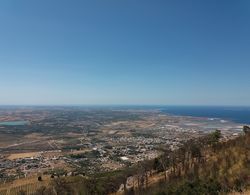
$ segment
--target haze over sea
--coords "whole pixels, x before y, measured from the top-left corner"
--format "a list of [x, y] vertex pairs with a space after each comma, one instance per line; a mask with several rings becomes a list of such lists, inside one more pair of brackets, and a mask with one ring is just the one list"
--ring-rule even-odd
[[[106, 106], [101, 106], [102, 108], [117, 109], [117, 108], [122, 109], [154, 109], [159, 110], [164, 113], [173, 115], [182, 116], [204, 117], [207, 118], [216, 118], [224, 120], [229, 120], [237, 123], [246, 124], [250, 124], [250, 106], [200, 106], [182, 105], [178, 105], [172, 106], [174, 105], [169, 106], [163, 105], [118, 105], [114, 106], [110, 105], [104, 105]], [[100, 108], [100, 106], [86, 106], [89, 107]]]

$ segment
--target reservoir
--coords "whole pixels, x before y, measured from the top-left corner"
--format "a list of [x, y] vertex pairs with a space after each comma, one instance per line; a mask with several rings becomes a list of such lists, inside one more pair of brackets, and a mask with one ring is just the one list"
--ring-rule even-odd
[[30, 123], [27, 121], [4, 121], [6, 122], [2, 121], [4, 122], [0, 122], [0, 126], [13, 126], [26, 125]]

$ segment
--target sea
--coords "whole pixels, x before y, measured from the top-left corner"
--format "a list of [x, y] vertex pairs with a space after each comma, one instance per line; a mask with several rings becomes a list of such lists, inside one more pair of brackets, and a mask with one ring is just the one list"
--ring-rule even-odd
[[[204, 117], [214, 119], [212, 118], [218, 119], [227, 120], [242, 124], [250, 125], [250, 105], [249, 107], [237, 106], [164, 106], [160, 105], [154, 106], [138, 106], [132, 105], [134, 106], [105, 106], [101, 107], [103, 110], [103, 108], [108, 109], [141, 109], [158, 110], [165, 114], [180, 116]], [[0, 125], [14, 126], [17, 125], [26, 125], [30, 123], [27, 121], [9, 121], [7, 122], [0, 122]], [[100, 108], [99, 106], [95, 107], [89, 107], [92, 108]]]
[[159, 110], [166, 114], [168, 114], [180, 116], [185, 116], [202, 117], [213, 118], [217, 118], [225, 120], [229, 120], [238, 123], [250, 125], [250, 107], [246, 107], [218, 106], [164, 106], [160, 108], [159, 109]]

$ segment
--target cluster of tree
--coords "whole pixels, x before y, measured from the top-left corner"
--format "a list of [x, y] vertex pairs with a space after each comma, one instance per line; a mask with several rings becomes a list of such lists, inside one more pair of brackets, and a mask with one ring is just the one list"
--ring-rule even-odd
[[[183, 147], [168, 155], [167, 154], [163, 155], [160, 159], [155, 161], [156, 165], [160, 166], [159, 172], [169, 170], [167, 173], [164, 181], [155, 186], [151, 189], [149, 194], [211, 194], [228, 193], [232, 191], [236, 191], [241, 192], [249, 188], [250, 184], [250, 134], [245, 132], [245, 136], [240, 136], [235, 139], [230, 140], [226, 142], [218, 142], [221, 136], [219, 131], [216, 131], [209, 135], [196, 140], [191, 140]], [[168, 159], [166, 161], [161, 159], [162, 158]]]
[[81, 153], [77, 154], [71, 154], [70, 157], [73, 158], [77, 159], [86, 158], [86, 155], [84, 153]]
[[[218, 194], [219, 192], [223, 192], [227, 193], [231, 191], [243, 191], [250, 186], [249, 175], [250, 177], [250, 139], [249, 128], [244, 127], [245, 134], [234, 139], [224, 142], [220, 142], [221, 132], [217, 130], [207, 135], [194, 140], [190, 140], [183, 144], [183, 146], [176, 150], [172, 151], [165, 149], [164, 153], [160, 157], [155, 159], [154, 162], [143, 162], [138, 165], [136, 175], [138, 179], [136, 188], [132, 189], [132, 194], [155, 194], [159, 193], [168, 194]], [[164, 180], [157, 183], [160, 185], [149, 186], [149, 177], [153, 174], [157, 174], [155, 171], [164, 175]], [[131, 190], [127, 192], [131, 195]]]

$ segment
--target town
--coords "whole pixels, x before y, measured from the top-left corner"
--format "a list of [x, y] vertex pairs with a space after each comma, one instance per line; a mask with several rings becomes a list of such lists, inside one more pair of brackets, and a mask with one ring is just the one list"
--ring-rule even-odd
[[53, 108], [41, 107], [36, 108], [30, 107], [23, 108], [9, 108], [1, 109], [0, 116], [0, 142], [0, 182], [3, 183], [17, 179], [41, 175], [49, 175], [50, 177], [63, 176], [67, 176], [75, 174], [84, 176], [98, 172], [105, 172], [120, 169], [131, 166], [141, 161], [157, 158], [162, 152], [164, 148], [168, 148], [173, 151], [183, 144], [182, 143], [190, 139], [199, 137], [217, 129], [221, 131], [224, 139], [229, 139], [234, 136], [236, 136], [241, 132], [242, 126], [233, 122], [217, 119], [177, 116], [169, 115], [153, 109], [144, 109], [120, 108], [108, 109], [76, 107], [57, 107]]

